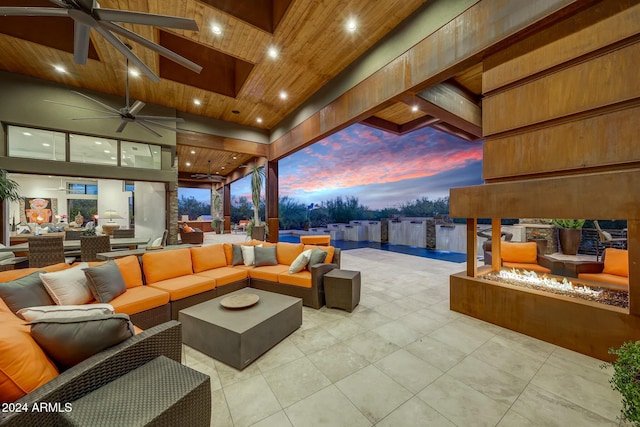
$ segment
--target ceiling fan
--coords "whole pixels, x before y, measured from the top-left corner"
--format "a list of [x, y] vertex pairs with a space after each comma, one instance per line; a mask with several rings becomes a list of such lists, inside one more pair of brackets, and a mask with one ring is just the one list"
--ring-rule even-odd
[[68, 188], [65, 187], [62, 179], [61, 178], [60, 185], [61, 186], [57, 187], [43, 188], [43, 190], [50, 191], [57, 191], [64, 192], [68, 194], [69, 194], [69, 192]]
[[191, 178], [198, 179], [206, 179], [210, 181], [219, 182], [220, 182], [224, 181], [225, 177], [215, 174], [211, 174], [211, 160], [208, 160], [208, 172], [207, 174], [199, 173], [193, 174], [192, 173]]
[[133, 123], [138, 125], [150, 133], [158, 137], [163, 136], [150, 126], [154, 126], [175, 132], [188, 132], [177, 128], [171, 127], [159, 122], [170, 122], [177, 123], [184, 122], [184, 119], [173, 117], [140, 115], [136, 114], [147, 104], [139, 100], [137, 100], [130, 104], [129, 88], [129, 61], [127, 58], [126, 89], [125, 107], [118, 109], [112, 107], [102, 102], [77, 91], [71, 91], [89, 100], [103, 108], [102, 110], [69, 104], [48, 100], [43, 101], [61, 105], [107, 114], [104, 116], [72, 118], [71, 120], [115, 119], [119, 118], [121, 120], [116, 132], [121, 133], [128, 123]]
[[74, 19], [74, 60], [76, 64], [85, 65], [87, 60], [90, 40], [90, 29], [95, 30], [155, 83], [161, 79], [113, 34], [114, 33], [137, 43], [156, 52], [160, 55], [197, 73], [201, 71], [202, 67], [176, 53], [141, 36], [113, 22], [147, 25], [196, 31], [200, 30], [195, 20], [186, 18], [140, 12], [101, 8], [96, 0], [48, 0], [59, 7], [0, 7], [0, 16], [44, 16], [55, 17], [66, 16]]

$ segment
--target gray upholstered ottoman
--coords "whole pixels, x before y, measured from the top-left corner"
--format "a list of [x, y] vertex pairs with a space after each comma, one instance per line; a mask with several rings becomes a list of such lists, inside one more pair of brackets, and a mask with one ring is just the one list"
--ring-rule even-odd
[[339, 308], [351, 312], [358, 304], [360, 300], [361, 284], [361, 276], [359, 271], [352, 271], [348, 270], [334, 269], [324, 275], [324, 281], [325, 299], [327, 308]]
[[[302, 299], [251, 288], [245, 288], [179, 311], [179, 320], [183, 326], [183, 343], [231, 366], [241, 370], [302, 325]], [[248, 308], [231, 310], [221, 306], [220, 301], [226, 298], [244, 293], [259, 295], [258, 303]]]
[[204, 426], [209, 427], [211, 415], [211, 392], [210, 377], [163, 356], [161, 356], [73, 402], [71, 411], [60, 414], [59, 426], [87, 426], [96, 427], [129, 426]]

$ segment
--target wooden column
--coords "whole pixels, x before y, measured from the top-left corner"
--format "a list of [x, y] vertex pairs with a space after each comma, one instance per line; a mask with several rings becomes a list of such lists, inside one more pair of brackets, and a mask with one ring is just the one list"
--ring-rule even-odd
[[278, 160], [271, 160], [267, 162], [266, 171], [267, 178], [266, 185], [266, 212], [267, 222], [269, 230], [268, 239], [269, 242], [277, 242], [279, 237], [279, 213], [278, 174]]
[[231, 233], [231, 185], [226, 183], [223, 187], [223, 208], [224, 224], [223, 229], [224, 227], [224, 233]]
[[477, 218], [467, 218], [467, 276], [472, 277], [477, 277]]
[[628, 239], [627, 244], [629, 264], [629, 314], [640, 315], [640, 284], [638, 280], [640, 276], [640, 220], [636, 219], [627, 221], [627, 233]]
[[500, 249], [501, 235], [501, 218], [491, 218], [492, 230], [492, 270], [497, 271], [501, 270], [501, 253]]

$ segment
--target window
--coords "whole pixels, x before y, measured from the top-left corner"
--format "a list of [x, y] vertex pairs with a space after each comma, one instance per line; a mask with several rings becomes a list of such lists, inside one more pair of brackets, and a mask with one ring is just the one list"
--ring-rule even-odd
[[98, 164], [118, 166], [117, 158], [118, 152], [118, 141], [115, 140], [74, 134], [69, 136], [70, 140], [70, 162]]
[[73, 195], [81, 194], [98, 195], [98, 188], [97, 184], [88, 184], [72, 183], [68, 183], [68, 194]]
[[9, 125], [8, 128], [8, 151], [10, 157], [19, 157], [37, 159], [60, 161], [65, 161], [65, 134], [60, 132], [49, 131]]
[[161, 151], [160, 146], [148, 144], [125, 141], [121, 141], [121, 166], [161, 170]]
[[97, 207], [98, 201], [95, 199], [68, 199], [67, 201], [68, 205], [69, 219], [70, 222], [74, 220], [79, 213], [83, 218], [83, 224], [85, 224], [89, 221], [94, 221], [94, 217], [97, 213], [98, 205]]

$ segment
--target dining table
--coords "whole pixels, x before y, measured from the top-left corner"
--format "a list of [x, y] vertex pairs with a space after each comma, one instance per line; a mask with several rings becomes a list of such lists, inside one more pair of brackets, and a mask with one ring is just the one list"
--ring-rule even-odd
[[[110, 238], [110, 244], [112, 248], [135, 248], [139, 245], [147, 244], [149, 239], [141, 237], [135, 237], [133, 238]], [[4, 247], [0, 247], [0, 252], [29, 252], [29, 247], [28, 243], [21, 243], [12, 246]], [[80, 240], [63, 240], [64, 251], [81, 250]]]

